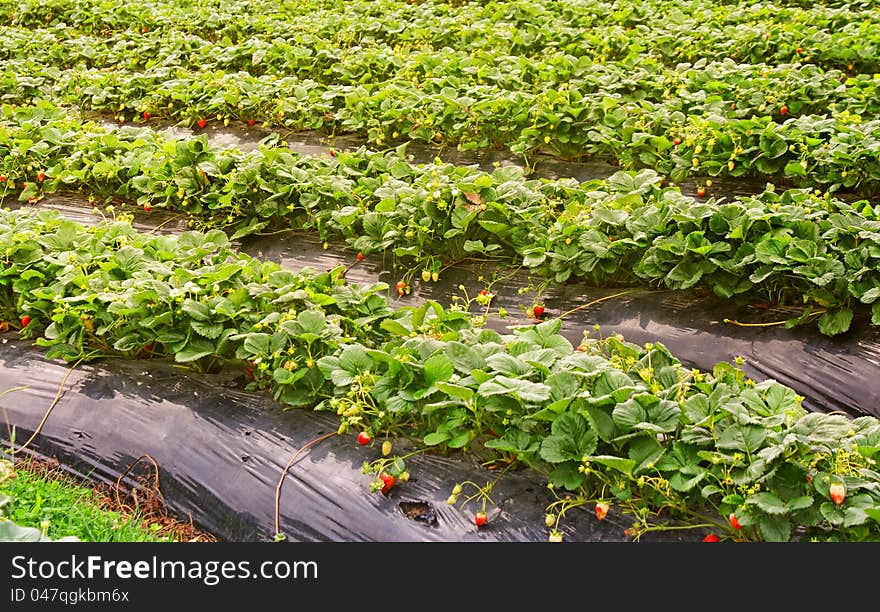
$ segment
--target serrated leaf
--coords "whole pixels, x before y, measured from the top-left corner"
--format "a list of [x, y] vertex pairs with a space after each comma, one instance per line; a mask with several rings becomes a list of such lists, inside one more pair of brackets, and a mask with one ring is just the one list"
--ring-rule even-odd
[[635, 464], [632, 460], [614, 456], [599, 455], [589, 457], [589, 461], [592, 463], [597, 463], [614, 469], [623, 473], [628, 476], [631, 476]]
[[444, 442], [450, 439], [451, 436], [449, 432], [445, 431], [438, 431], [431, 433], [427, 434], [423, 439], [424, 444], [428, 446], [433, 446]]
[[791, 523], [786, 517], [775, 515], [762, 515], [758, 521], [758, 526], [762, 536], [766, 542], [789, 542], [791, 538], [791, 532], [792, 528]]
[[574, 462], [567, 462], [557, 465], [550, 473], [548, 479], [555, 487], [561, 488], [572, 491], [576, 490], [585, 483], [585, 475], [578, 470], [578, 464]]
[[755, 505], [763, 511], [769, 514], [776, 514], [781, 515], [789, 513], [790, 509], [785, 503], [774, 494], [769, 492], [762, 492], [751, 495], [746, 498], [746, 503]]
[[213, 323], [209, 321], [204, 321], [192, 320], [190, 323], [190, 327], [198, 334], [208, 339], [216, 339], [222, 334], [225, 328], [223, 324], [219, 323]]
[[190, 362], [214, 354], [216, 348], [214, 344], [206, 340], [195, 338], [188, 342], [184, 349], [175, 353], [175, 361], [180, 362]]
[[357, 373], [365, 371], [371, 368], [373, 362], [367, 353], [364, 347], [360, 345], [354, 344], [345, 347], [339, 357], [339, 366], [343, 369], [351, 373]]
[[452, 361], [441, 352], [432, 356], [425, 361], [423, 368], [423, 375], [427, 384], [432, 385], [441, 381], [446, 381], [454, 374], [454, 367]]
[[821, 333], [828, 336], [833, 336], [847, 331], [850, 327], [853, 316], [853, 311], [848, 308], [842, 308], [824, 313], [819, 319], [818, 326]]

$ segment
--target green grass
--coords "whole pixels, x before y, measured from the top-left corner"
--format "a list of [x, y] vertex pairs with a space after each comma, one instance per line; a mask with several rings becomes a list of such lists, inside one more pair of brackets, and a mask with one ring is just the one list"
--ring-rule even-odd
[[159, 525], [155, 523], [145, 526], [142, 517], [135, 514], [123, 516], [120, 512], [100, 508], [94, 489], [76, 484], [71, 478], [60, 475], [44, 475], [35, 473], [16, 465], [14, 478], [0, 478], [0, 495], [8, 495], [13, 499], [0, 509], [0, 516], [11, 520], [20, 526], [41, 528], [52, 539], [73, 535], [82, 541], [93, 542], [174, 542], [174, 537], [158, 534]]

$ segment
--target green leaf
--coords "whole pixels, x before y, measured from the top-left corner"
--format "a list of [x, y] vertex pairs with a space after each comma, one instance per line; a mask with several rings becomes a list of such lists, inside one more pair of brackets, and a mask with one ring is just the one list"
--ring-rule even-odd
[[548, 479], [555, 487], [561, 488], [572, 491], [576, 490], [585, 483], [585, 475], [578, 470], [578, 464], [575, 462], [567, 462], [557, 465], [550, 473]]
[[789, 542], [791, 538], [791, 533], [792, 527], [790, 522], [785, 516], [771, 515], [762, 515], [758, 521], [758, 526], [763, 538], [767, 542]]
[[814, 499], [812, 496], [801, 496], [788, 500], [786, 504], [788, 508], [792, 512], [808, 508], [813, 505]]
[[367, 353], [364, 347], [358, 344], [353, 344], [345, 347], [339, 357], [339, 366], [343, 369], [351, 373], [359, 373], [368, 370], [372, 367], [373, 362]]
[[615, 424], [610, 414], [601, 408], [584, 404], [579, 409], [579, 413], [587, 419], [593, 429], [596, 431], [603, 441], [609, 442], [618, 437], [620, 433]]
[[579, 461], [585, 456], [595, 451], [598, 443], [598, 437], [595, 431], [590, 430], [587, 421], [578, 414], [568, 413], [562, 415], [554, 421], [551, 427], [552, 435], [544, 439], [541, 444], [540, 454], [542, 458], [550, 463], [559, 463], [570, 460]]
[[625, 402], [617, 405], [612, 412], [612, 418], [621, 431], [625, 433], [637, 429], [653, 431], [659, 433], [667, 433], [675, 430], [679, 421], [680, 409], [677, 403], [667, 400], [661, 400], [655, 396], [643, 394], [631, 398]]
[[720, 449], [742, 451], [748, 453], [753, 453], [760, 449], [768, 434], [767, 430], [763, 427], [756, 425], [747, 425], [735, 424], [726, 428], [718, 438], [717, 447]]
[[502, 374], [509, 375], [514, 377], [523, 375], [529, 372], [530, 368], [527, 364], [513, 356], [502, 352], [491, 354], [486, 360], [486, 365], [492, 369]]
[[470, 401], [474, 395], [474, 391], [470, 388], [446, 382], [439, 381], [434, 383], [438, 390], [452, 397], [466, 401]]
[[212, 314], [210, 308], [206, 305], [200, 302], [187, 298], [182, 304], [181, 309], [188, 314], [189, 314], [192, 319], [199, 321], [209, 321]]
[[215, 323], [192, 320], [190, 324], [191, 328], [198, 334], [209, 339], [216, 339], [224, 332], [224, 325], [220, 323]]
[[443, 354], [436, 354], [425, 360], [423, 374], [426, 382], [431, 385], [441, 381], [446, 381], [454, 374], [454, 367], [452, 361]]
[[818, 326], [821, 333], [828, 336], [833, 336], [847, 331], [850, 327], [853, 316], [853, 311], [849, 308], [846, 307], [824, 313], [819, 319]]
[[400, 323], [392, 319], [383, 319], [380, 324], [380, 328], [391, 333], [391, 334], [402, 337], [409, 337], [411, 330]]
[[597, 463], [619, 471], [628, 476], [632, 476], [632, 472], [636, 462], [630, 459], [625, 459], [620, 457], [603, 455], [589, 457], [589, 461], [592, 463]]
[[472, 432], [466, 429], [456, 434], [449, 440], [448, 445], [451, 448], [463, 448], [471, 441], [472, 437]]
[[450, 439], [451, 435], [448, 431], [439, 431], [427, 434], [423, 439], [424, 444], [428, 446], [432, 446], [440, 444]]
[[649, 471], [653, 470], [666, 452], [666, 448], [657, 441], [655, 436], [637, 438], [631, 442], [629, 450], [629, 458], [635, 462], [636, 466], [634, 470], [635, 473]]
[[484, 359], [472, 349], [466, 345], [456, 341], [448, 342], [444, 351], [446, 355], [451, 361], [456, 370], [465, 374], [469, 374], [472, 370], [484, 368], [486, 364]]
[[175, 354], [175, 361], [180, 362], [191, 362], [210, 355], [214, 354], [216, 348], [214, 344], [204, 339], [194, 338], [188, 342], [184, 349]]
[[324, 312], [316, 310], [306, 310], [299, 313], [297, 317], [297, 322], [301, 325], [303, 333], [320, 335], [326, 329], [326, 322]]
[[769, 514], [776, 514], [780, 515], [789, 513], [790, 509], [785, 503], [774, 494], [769, 492], [762, 492], [751, 495], [746, 498], [746, 503], [755, 505], [763, 511]]
[[478, 389], [478, 393], [484, 397], [488, 397], [501, 394], [508, 395], [527, 403], [537, 403], [546, 401], [550, 396], [550, 389], [547, 385], [540, 383], [534, 383], [530, 381], [498, 375], [481, 384]]

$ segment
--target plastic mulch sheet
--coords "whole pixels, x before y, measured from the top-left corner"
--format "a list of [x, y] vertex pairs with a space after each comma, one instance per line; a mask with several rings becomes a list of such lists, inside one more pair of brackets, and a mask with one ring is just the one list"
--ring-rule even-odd
[[[282, 411], [270, 397], [239, 391], [241, 380], [233, 374], [191, 374], [167, 362], [110, 360], [76, 367], [67, 379], [63, 393], [38, 434], [25, 451], [57, 459], [72, 473], [112, 485], [142, 454], [151, 457], [159, 468], [159, 488], [169, 510], [226, 541], [271, 541], [274, 537], [276, 487], [294, 453], [316, 437], [336, 430], [335, 416], [303, 410]], [[498, 475], [478, 465], [470, 455], [445, 457], [423, 453], [407, 458], [411, 481], [393, 487], [387, 495], [370, 491], [371, 476], [362, 473], [362, 464], [381, 456], [376, 446], [358, 446], [353, 435], [331, 436], [301, 454], [287, 473], [278, 500], [280, 532], [292, 541], [547, 541], [544, 511], [553, 498], [541, 475], [526, 469], [505, 473], [492, 490], [488, 524], [477, 529], [472, 518], [480, 504], [450, 506], [445, 502], [454, 484], [470, 480], [482, 485]], [[39, 425], [69, 370], [68, 363], [47, 361], [38, 350], [8, 334], [0, 347], [0, 391], [21, 387], [0, 397], [3, 445], [19, 448]], [[585, 507], [568, 512], [561, 527], [568, 541], [629, 541], [623, 532], [633, 521], [613, 511], [600, 523]], [[669, 532], [649, 539], [698, 541], [704, 534]]]

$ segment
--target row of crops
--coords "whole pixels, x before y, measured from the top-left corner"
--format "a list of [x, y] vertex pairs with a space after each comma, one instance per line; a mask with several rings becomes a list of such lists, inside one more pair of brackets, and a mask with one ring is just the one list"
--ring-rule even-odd
[[[500, 333], [485, 325], [497, 313], [488, 290], [465, 303], [394, 307], [387, 284], [362, 287], [346, 283], [343, 270], [298, 273], [237, 253], [233, 241], [254, 234], [306, 230], [327, 241], [343, 239], [357, 256], [383, 255], [394, 261], [398, 295], [407, 295], [413, 282], [434, 283], [450, 265], [474, 258], [525, 268], [545, 285], [581, 280], [599, 286], [646, 285], [712, 293], [743, 304], [760, 301], [799, 309], [786, 326], [811, 325], [827, 336], [845, 335], [857, 316], [880, 325], [880, 106], [877, 101], [880, 16], [870, 3], [676, 2], [400, 2], [152, 2], [140, 6], [57, 1], [0, 3], [0, 197], [22, 209], [0, 215], [0, 319], [69, 362], [109, 355], [170, 358], [200, 370], [243, 367], [252, 384], [287, 406], [335, 411], [341, 435], [354, 430], [378, 439], [410, 438], [437, 452], [476, 452], [542, 473], [560, 497], [548, 525], [555, 537], [564, 510], [590, 503], [619, 505], [634, 518], [633, 538], [663, 527], [668, 518], [737, 539], [876, 539], [880, 514], [880, 477], [874, 468], [880, 433], [876, 418], [807, 413], [794, 391], [776, 382], [749, 380], [738, 364], [719, 363], [712, 373], [687, 369], [658, 342], [640, 347], [595, 331], [576, 347], [559, 334], [559, 320], [537, 321]], [[539, 156], [610, 162], [618, 172], [593, 181], [532, 178], [530, 161]], [[46, 195], [76, 191], [116, 219], [87, 228], [38, 209]], [[361, 137], [364, 146], [309, 157], [290, 150], [285, 140], [298, 130]], [[130, 211], [168, 210], [185, 216], [193, 230], [178, 236], [140, 234], [130, 227]], [[488, 171], [441, 161], [442, 148], [507, 151], [525, 162]], [[258, 125], [267, 135], [252, 152], [213, 145], [204, 132], [210, 126]], [[375, 490], [408, 477], [405, 459], [391, 455], [377, 464]], [[754, 195], [713, 198], [711, 182], [728, 176], [755, 181]], [[438, 147], [437, 160], [419, 165], [406, 153], [409, 142]], [[191, 138], [173, 138], [154, 129], [171, 124], [192, 128]], [[697, 199], [682, 192], [681, 182], [699, 184]]]
[[821, 331], [831, 336], [848, 330], [855, 311], [872, 312], [873, 321], [880, 320], [880, 275], [876, 266], [880, 253], [880, 207], [864, 200], [851, 202], [805, 188], [778, 192], [771, 186], [757, 196], [695, 202], [653, 170], [617, 173], [607, 179], [582, 183], [572, 180], [529, 179], [518, 167], [501, 167], [490, 173], [446, 163], [413, 165], [398, 151], [374, 153], [365, 149], [320, 157], [296, 155], [279, 146], [264, 146], [247, 154], [210, 146], [204, 136], [187, 140], [169, 140], [149, 130], [128, 128], [109, 132], [95, 124], [71, 119], [64, 110], [44, 103], [36, 107], [3, 109], [4, 124], [0, 129], [7, 142], [0, 193], [35, 202], [43, 195], [62, 189], [86, 190], [95, 198], [116, 198], [145, 207], [173, 209], [192, 215], [194, 225], [229, 229], [233, 237], [285, 228], [315, 229], [323, 239], [344, 238], [354, 250], [367, 254], [389, 251], [409, 265], [402, 281], [406, 286], [419, 271], [429, 279], [449, 263], [478, 255], [524, 266], [554, 283], [580, 278], [599, 284], [649, 283], [682, 290], [705, 285], [724, 298], [743, 297], [804, 306], [802, 315], [791, 318], [790, 325], [817, 320]]
[[[80, 109], [109, 113], [121, 122], [161, 117], [196, 125], [200, 120], [257, 121], [268, 127], [358, 132], [376, 146], [415, 140], [469, 148], [506, 147], [520, 154], [544, 150], [563, 157], [602, 156], [626, 168], [650, 167], [673, 178], [725, 176], [772, 176], [807, 185], [871, 192], [880, 177], [878, 158], [876, 11], [842, 9], [829, 16], [819, 11], [779, 10], [769, 22], [767, 12], [737, 11], [696, 24], [693, 17], [677, 24], [665, 3], [622, 13], [619, 38], [589, 22], [572, 26], [572, 12], [604, 20], [602, 3], [552, 3], [538, 19], [520, 2], [450, 8], [446, 3], [425, 3], [408, 8], [388, 2], [371, 4], [370, 12], [385, 13], [396, 5], [399, 13], [365, 20], [358, 2], [340, 26], [335, 19], [303, 19], [294, 14], [295, 29], [272, 17], [247, 24], [234, 12], [216, 15], [203, 26], [166, 8], [168, 22], [138, 19], [89, 6], [8, 7], [1, 45], [3, 102], [23, 104], [42, 98]], [[395, 21], [427, 19], [428, 4], [445, 15], [420, 36], [393, 36]], [[720, 44], [721, 37], [741, 53], [755, 44], [729, 38], [731, 30], [777, 50], [750, 62]], [[536, 34], [532, 46], [523, 50], [505, 34], [526, 24]], [[450, 32], [479, 32], [475, 40], [449, 41]], [[566, 32], [574, 39], [559, 50], [545, 40], [565, 38]], [[683, 27], [695, 27], [690, 44], [678, 42]], [[810, 36], [809, 25], [826, 33], [830, 27], [836, 36]], [[303, 3], [299, 10], [317, 10], [313, 3]], [[112, 17], [127, 25], [115, 30]], [[591, 47], [581, 36], [596, 38]], [[374, 35], [380, 27], [389, 37]]]

